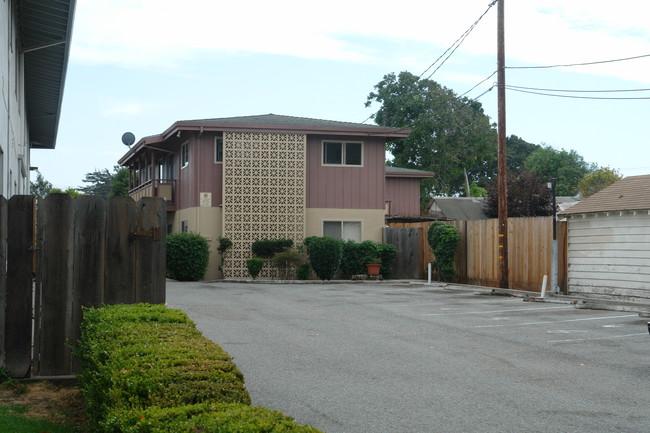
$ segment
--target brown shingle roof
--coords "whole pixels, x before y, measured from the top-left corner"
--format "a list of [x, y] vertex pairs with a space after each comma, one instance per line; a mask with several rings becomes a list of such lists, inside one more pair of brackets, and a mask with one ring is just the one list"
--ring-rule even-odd
[[650, 210], [650, 175], [644, 175], [640, 176], [633, 176], [627, 177], [617, 182], [587, 198], [574, 206], [560, 213], [562, 215], [597, 212], [641, 210]]

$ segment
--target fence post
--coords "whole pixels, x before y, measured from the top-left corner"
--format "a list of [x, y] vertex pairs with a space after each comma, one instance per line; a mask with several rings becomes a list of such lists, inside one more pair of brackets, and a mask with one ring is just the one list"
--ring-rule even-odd
[[38, 367], [35, 373], [39, 376], [70, 375], [72, 354], [68, 342], [73, 336], [73, 268], [74, 208], [73, 200], [68, 194], [51, 194], [39, 202], [38, 216], [43, 238], [39, 256], [40, 260], [41, 283], [40, 287], [41, 301], [40, 322], [35, 323], [35, 328], [38, 332], [35, 338], [39, 343], [40, 351]]
[[7, 280], [5, 318], [5, 367], [10, 376], [18, 378], [28, 377], [31, 363], [32, 328], [32, 247], [34, 231], [34, 200], [32, 196], [17, 195], [12, 197], [8, 203], [7, 232]]

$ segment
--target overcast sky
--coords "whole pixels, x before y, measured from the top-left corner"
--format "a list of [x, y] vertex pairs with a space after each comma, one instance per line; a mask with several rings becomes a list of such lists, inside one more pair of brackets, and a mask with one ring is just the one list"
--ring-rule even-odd
[[[32, 150], [32, 162], [49, 181], [61, 188], [82, 186], [85, 173], [114, 166], [127, 149], [121, 142], [122, 133], [132, 131], [137, 138], [162, 132], [175, 121], [269, 113], [363, 123], [378, 107], [364, 108], [366, 97], [386, 73], [408, 71], [419, 76], [487, 10], [484, 17], [449, 59], [431, 78], [461, 95], [496, 71], [496, 5], [488, 10], [490, 0], [439, 1], [333, 0], [327, 2], [277, 1], [216, 2], [207, 0], [77, 0], [73, 39], [56, 150]], [[650, 55], [650, 4], [645, 0], [620, 0], [615, 2], [596, 0], [505, 0], [506, 62], [509, 67], [584, 63]], [[650, 174], [650, 99], [574, 99], [507, 91], [507, 132], [531, 142], [579, 152], [587, 161], [614, 168], [626, 175]], [[575, 90], [617, 90], [650, 89], [650, 56], [632, 60], [594, 65], [544, 69], [507, 69], [507, 85], [546, 89]], [[650, 91], [564, 94], [616, 98], [650, 98]], [[496, 122], [496, 89], [479, 98], [487, 114]], [[466, 95], [473, 98], [493, 87], [495, 76]], [[435, 67], [422, 76], [427, 78]]]

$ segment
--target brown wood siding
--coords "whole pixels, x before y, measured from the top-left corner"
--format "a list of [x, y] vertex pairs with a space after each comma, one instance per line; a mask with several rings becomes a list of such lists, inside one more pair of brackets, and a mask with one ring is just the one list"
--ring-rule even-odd
[[385, 199], [389, 204], [388, 215], [412, 216], [416, 216], [420, 215], [420, 178], [408, 178], [386, 177], [385, 194]]
[[179, 209], [183, 209], [191, 207], [198, 207], [200, 204], [200, 193], [207, 192], [212, 193], [212, 206], [215, 207], [222, 204], [222, 189], [223, 169], [222, 164], [215, 163], [214, 146], [215, 134], [207, 133], [195, 133], [190, 135], [188, 140], [189, 146], [189, 165], [184, 168], [180, 168], [180, 152], [175, 156], [178, 169], [180, 173], [178, 177]]
[[[308, 208], [366, 209], [384, 209], [384, 175], [385, 145], [383, 139], [374, 137], [340, 137], [312, 135], [307, 138], [307, 198], [306, 203]], [[363, 167], [340, 166], [336, 167], [322, 165], [322, 144], [323, 140], [332, 141], [342, 141], [363, 142]]]

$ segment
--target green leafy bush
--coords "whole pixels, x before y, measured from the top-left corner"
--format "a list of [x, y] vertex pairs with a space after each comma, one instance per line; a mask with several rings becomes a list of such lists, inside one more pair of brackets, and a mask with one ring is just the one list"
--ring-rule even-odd
[[219, 245], [217, 248], [218, 253], [221, 255], [221, 265], [219, 266], [219, 270], [222, 271], [225, 264], [226, 256], [226, 252], [233, 244], [233, 243], [229, 238], [225, 237], [220, 237], [219, 240]]
[[283, 251], [274, 254], [271, 260], [274, 266], [278, 267], [280, 278], [289, 280], [288, 279], [292, 278], [295, 273], [296, 268], [305, 262], [305, 258], [299, 249], [288, 248]]
[[365, 265], [378, 255], [377, 243], [370, 241], [364, 241], [360, 243], [352, 241], [345, 241], [343, 244], [341, 266], [340, 264], [341, 278], [349, 279], [353, 275], [366, 274], [367, 270]]
[[253, 242], [251, 248], [255, 256], [263, 258], [271, 258], [275, 254], [283, 251], [287, 248], [293, 247], [293, 240], [289, 239], [275, 239], [271, 240], [267, 239], [261, 239]]
[[327, 237], [313, 237], [305, 241], [310, 263], [312, 268], [320, 280], [329, 280], [333, 278], [338, 270], [341, 263], [343, 245], [342, 241]]
[[297, 424], [292, 418], [281, 413], [265, 408], [255, 407], [239, 404], [198, 404], [173, 408], [150, 407], [144, 410], [132, 410], [113, 413], [106, 423], [107, 430], [112, 432], [145, 433], [179, 433], [202, 432], [243, 433], [320, 433], [317, 429], [310, 426]]
[[428, 229], [428, 241], [432, 249], [435, 259], [433, 265], [437, 270], [440, 277], [445, 281], [449, 281], [455, 276], [454, 261], [457, 248], [460, 238], [458, 231], [454, 226], [444, 224], [440, 222], [433, 222]]
[[254, 257], [256, 258], [251, 258], [246, 261], [247, 268], [249, 273], [254, 280], [258, 276], [262, 269], [264, 264], [264, 260], [262, 258]]
[[308, 280], [310, 277], [312, 272], [311, 267], [309, 263], [304, 263], [300, 265], [299, 265], [296, 270], [296, 275], [299, 280]]
[[191, 320], [181, 311], [169, 309], [161, 305], [134, 304], [104, 306], [100, 308], [85, 309], [78, 348], [74, 351], [82, 362], [82, 372], [79, 376], [79, 383], [87, 403], [88, 411], [95, 431], [104, 431], [100, 427], [112, 412], [138, 410], [151, 406], [168, 407], [200, 403], [237, 403], [250, 404], [250, 398], [244, 384], [243, 376], [232, 361], [231, 357], [217, 345], [201, 335]]
[[396, 246], [392, 244], [380, 243], [376, 245], [377, 251], [377, 255], [381, 260], [381, 265], [380, 272], [385, 280], [392, 277], [392, 265], [396, 258], [397, 258], [398, 250]]
[[167, 277], [181, 281], [197, 281], [203, 278], [207, 269], [209, 257], [209, 247], [207, 239], [198, 234], [190, 233], [172, 233], [167, 236], [166, 253], [167, 272]]

